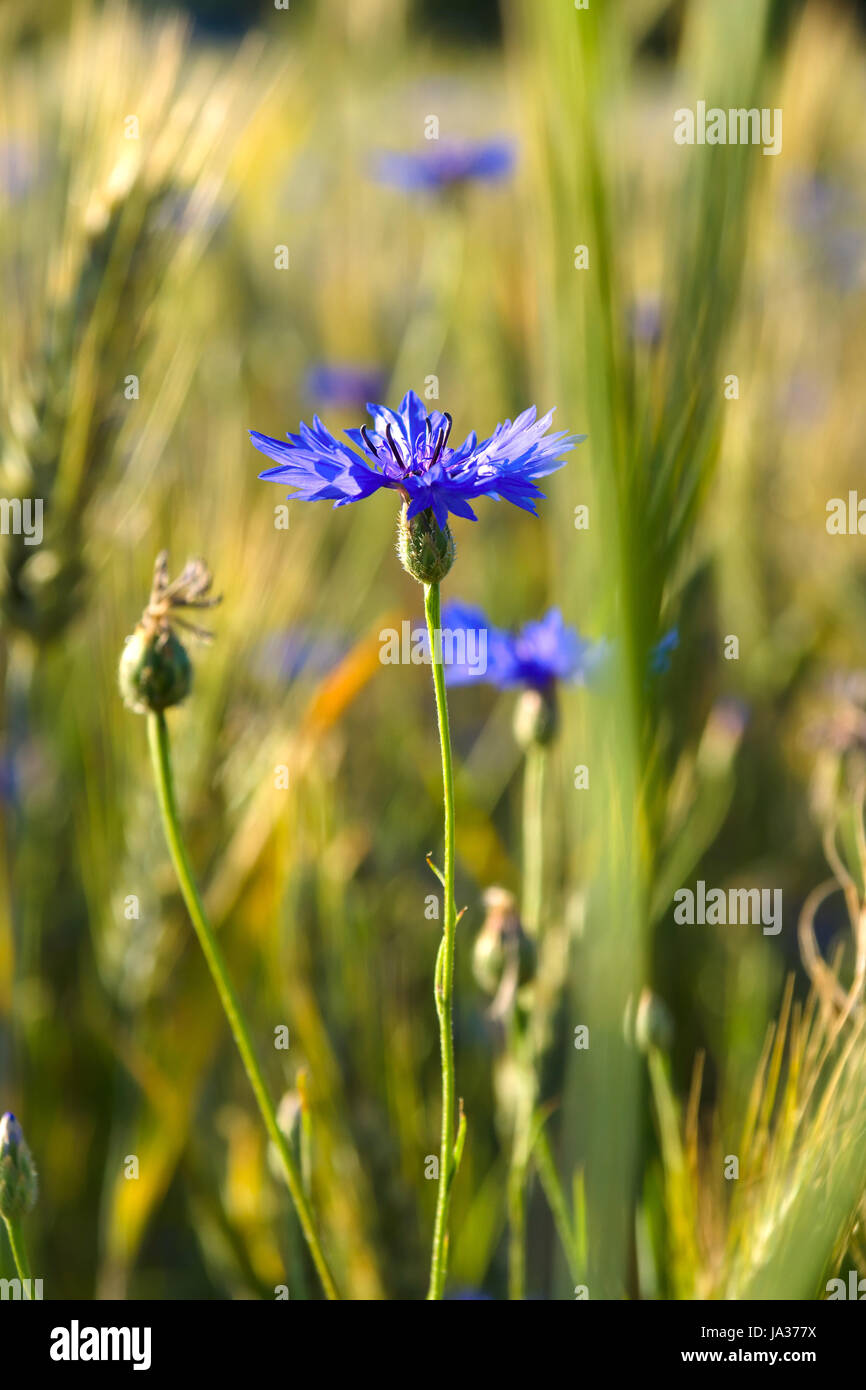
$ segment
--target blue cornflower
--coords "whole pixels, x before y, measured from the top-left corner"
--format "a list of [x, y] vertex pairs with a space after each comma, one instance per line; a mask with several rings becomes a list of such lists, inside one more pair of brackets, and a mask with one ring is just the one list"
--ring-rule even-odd
[[652, 674], [663, 674], [670, 669], [672, 652], [679, 646], [679, 632], [677, 627], [673, 627], [663, 636], [653, 648], [650, 654], [650, 670]]
[[276, 676], [280, 681], [293, 682], [302, 676], [319, 677], [332, 670], [346, 654], [349, 648], [349, 639], [332, 635], [322, 635], [318, 630], [300, 625], [286, 633], [270, 635], [260, 646], [257, 652], [257, 668], [263, 676]]
[[386, 383], [386, 373], [379, 368], [339, 363], [319, 363], [312, 367], [307, 375], [305, 384], [308, 395], [317, 401], [339, 408], [360, 407], [383, 390]]
[[375, 172], [380, 180], [410, 191], [440, 192], [476, 180], [492, 181], [505, 178], [514, 166], [514, 148], [510, 141], [496, 140], [484, 142], [430, 142], [429, 146], [417, 152], [381, 152], [376, 159]]
[[598, 671], [607, 657], [608, 645], [604, 640], [593, 644], [565, 625], [560, 609], [553, 608], [539, 621], [528, 623], [515, 632], [494, 628], [480, 610], [455, 601], [446, 605], [441, 616], [441, 641], [446, 681], [453, 686], [483, 681], [502, 689], [519, 689], [521, 693], [514, 711], [514, 735], [521, 749], [546, 745], [554, 739], [558, 728], [558, 690], [562, 681], [585, 685]]
[[184, 188], [176, 187], [169, 189], [163, 198], [156, 216], [156, 224], [161, 230], [183, 234], [199, 233], [209, 235], [215, 233], [226, 221], [229, 214], [229, 205], [217, 196], [214, 189], [205, 184], [194, 188]]
[[0, 751], [0, 801], [9, 805], [17, 805], [19, 800], [19, 770], [15, 759], [10, 753]]
[[36, 182], [39, 171], [38, 161], [34, 148], [23, 140], [11, 139], [0, 142], [0, 192], [11, 202], [17, 202], [28, 194]]
[[658, 347], [662, 339], [664, 327], [664, 318], [660, 297], [653, 295], [643, 295], [634, 300], [629, 311], [629, 333], [634, 342], [652, 348]]
[[446, 667], [446, 678], [449, 684], [457, 685], [483, 681], [503, 689], [518, 688], [546, 691], [559, 682], [586, 683], [597, 671], [606, 654], [607, 644], [603, 641], [595, 643], [581, 637], [577, 630], [567, 627], [558, 608], [553, 608], [540, 620], [526, 624], [515, 633], [492, 626], [481, 610], [456, 601], [444, 605], [441, 619], [443, 631], [473, 633], [472, 650], [477, 653], [483, 645], [486, 650], [486, 663], [454, 661]]
[[543, 496], [534, 481], [564, 465], [562, 455], [587, 436], [569, 436], [565, 431], [548, 435], [553, 411], [538, 419], [535, 406], [526, 410], [514, 420], [499, 424], [490, 437], [479, 443], [473, 431], [457, 449], [449, 445], [453, 417], [436, 409], [428, 414], [418, 394], [409, 390], [397, 411], [373, 403], [366, 406], [374, 425], [344, 431], [353, 448], [333, 436], [316, 415], [312, 427], [302, 423], [297, 434], [288, 434], [288, 443], [251, 431], [253, 445], [279, 463], [258, 476], [290, 484], [298, 500], [331, 500], [337, 508], [365, 499], [383, 487], [397, 491], [404, 498], [406, 523], [429, 511], [444, 531], [449, 513], [476, 521], [471, 503], [484, 496], [507, 501], [535, 514], [535, 500]]
[[791, 212], [796, 226], [807, 236], [812, 238], [820, 268], [843, 292], [856, 288], [861, 278], [864, 249], [862, 230], [863, 213], [860, 201], [842, 181], [816, 173], [807, 178], [794, 181], [791, 192]]

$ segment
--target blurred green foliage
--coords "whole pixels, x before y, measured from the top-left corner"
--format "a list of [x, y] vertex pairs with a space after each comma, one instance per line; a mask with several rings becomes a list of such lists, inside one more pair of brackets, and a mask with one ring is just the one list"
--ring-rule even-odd
[[[459, 556], [445, 588], [512, 626], [556, 603], [583, 634], [615, 643], [615, 678], [601, 691], [569, 690], [545, 788], [547, 934], [555, 978], [529, 1221], [529, 1295], [562, 1300], [587, 1281], [591, 1297], [742, 1297], [765, 1270], [759, 1296], [816, 1297], [835, 1268], [865, 1267], [858, 1211], [864, 1189], [862, 994], [846, 1013], [821, 972], [811, 1004], [796, 937], [799, 908], [826, 873], [821, 839], [841, 815], [843, 864], [857, 877], [860, 775], [823, 676], [862, 665], [866, 590], [858, 539], [827, 535], [824, 505], [859, 485], [863, 425], [863, 40], [852, 18], [822, 5], [637, 1], [589, 9], [505, 0], [499, 44], [469, 45], [403, 0], [308, 0], [227, 41], [163, 14], [116, 5], [2, 9], [0, 113], [0, 495], [45, 498], [43, 544], [2, 537], [2, 860], [0, 864], [0, 1102], [22, 1118], [42, 1183], [30, 1226], [32, 1267], [51, 1297], [237, 1298], [316, 1295], [285, 1194], [270, 1169], [247, 1091], [165, 858], [142, 727], [117, 694], [117, 658], [146, 601], [155, 553], [205, 554], [224, 597], [213, 648], [194, 648], [195, 692], [171, 720], [180, 799], [201, 885], [255, 1027], [273, 1091], [301, 1100], [312, 1191], [341, 1282], [353, 1298], [422, 1296], [434, 1199], [423, 1169], [438, 1140], [438, 1049], [431, 985], [439, 928], [424, 915], [442, 826], [430, 672], [379, 664], [379, 630], [422, 615], [420, 592], [394, 558], [395, 516], [385, 496], [342, 511], [290, 503], [288, 530], [275, 525], [282, 491], [259, 482], [248, 427], [279, 436], [317, 409], [305, 381], [314, 362], [359, 362], [384, 370], [390, 401], [434, 377], [461, 439], [535, 403], [590, 439], [550, 481], [538, 521], [497, 503], [455, 529]], [[458, 773], [457, 1067], [470, 1127], [452, 1215], [451, 1287], [505, 1296], [505, 1170], [494, 1081], [502, 1044], [470, 969], [485, 887], [520, 888], [521, 760], [511, 736], [512, 698], [473, 688], [451, 695]], [[371, 179], [376, 150], [419, 147], [431, 112], [447, 138], [514, 137], [514, 180], [421, 199]], [[684, 148], [673, 143], [673, 110], [698, 101], [784, 109], [784, 153], [773, 160], [754, 147]], [[713, 885], [782, 887], [785, 930], [675, 926], [671, 894], [700, 877]], [[673, 1046], [645, 1057], [622, 1029], [627, 1004], [650, 986], [673, 1016]], [[844, 993], [858, 981], [857, 935], [835, 896], [816, 919], [823, 957], [851, 940], [836, 964]], [[647, 676], [651, 648], [674, 623], [681, 637], [668, 672]], [[328, 649], [324, 661], [297, 662], [298, 635]], [[360, 423], [358, 411], [321, 407], [330, 426]], [[575, 765], [590, 766], [590, 792], [574, 789]], [[729, 1153], [741, 1155], [738, 1184], [723, 1178]], [[280, 1024], [290, 1028], [288, 1053], [271, 1046]], [[591, 1029], [586, 1053], [571, 1043], [578, 1024]]]

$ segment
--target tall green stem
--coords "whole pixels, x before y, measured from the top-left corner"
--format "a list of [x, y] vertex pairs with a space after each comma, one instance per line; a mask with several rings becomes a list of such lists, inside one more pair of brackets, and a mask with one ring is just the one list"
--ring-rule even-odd
[[525, 759], [523, 805], [523, 887], [522, 920], [525, 931], [534, 938], [540, 930], [543, 904], [544, 863], [544, 836], [543, 803], [545, 772], [547, 753], [543, 745], [533, 741], [527, 750]]
[[457, 1136], [455, 1152], [455, 1089], [453, 1027], [453, 986], [456, 928], [457, 923], [454, 884], [454, 794], [452, 756], [444, 670], [436, 636], [440, 627], [440, 595], [438, 583], [425, 585], [425, 611], [430, 645], [443, 775], [444, 821], [444, 862], [443, 869], [444, 909], [443, 935], [436, 963], [434, 993], [439, 1022], [442, 1077], [442, 1119], [438, 1191], [432, 1249], [428, 1300], [440, 1300], [443, 1295], [447, 1271], [448, 1247], [448, 1216], [451, 1187], [459, 1158], [461, 1135]]
[[508, 1295], [510, 1301], [523, 1301], [525, 1297], [526, 1243], [526, 1197], [525, 1188], [527, 1175], [528, 1159], [519, 1151], [520, 1139], [523, 1129], [521, 1124], [515, 1131], [508, 1175], [508, 1209], [509, 1231], [508, 1262]]
[[[510, 1050], [520, 1078], [516, 1091], [513, 1137], [508, 1180], [509, 1242], [509, 1299], [522, 1302], [526, 1292], [526, 1192], [532, 1146], [532, 1128], [537, 1086], [533, 1009], [528, 1012], [516, 1001], [510, 1027]], [[543, 915], [544, 845], [543, 795], [547, 749], [539, 742], [531, 742], [526, 752], [523, 795], [523, 886], [521, 920], [527, 934], [535, 940], [539, 935]]]
[[150, 712], [147, 717], [149, 743], [164, 831], [183, 897], [219, 996], [269, 1136], [279, 1154], [285, 1177], [303, 1233], [327, 1298], [335, 1301], [339, 1296], [316, 1231], [311, 1210], [304, 1192], [300, 1173], [288, 1142], [278, 1124], [276, 1115], [239, 1001], [230, 980], [224, 958], [208, 919], [192, 873], [180, 828], [174, 788], [169, 737], [164, 714]]
[[31, 1297], [29, 1291], [31, 1276], [30, 1269], [20, 1224], [18, 1220], [5, 1218], [7, 1230], [17, 1273], [24, 1286], [25, 1298]]

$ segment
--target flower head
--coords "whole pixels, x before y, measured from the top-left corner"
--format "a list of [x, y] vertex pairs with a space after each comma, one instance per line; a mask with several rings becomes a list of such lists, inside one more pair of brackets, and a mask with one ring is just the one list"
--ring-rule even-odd
[[[491, 626], [481, 610], [455, 602], [445, 605], [441, 615], [442, 631], [450, 634], [452, 658], [446, 665], [446, 681], [453, 686], [483, 681], [502, 689], [517, 689], [522, 692], [514, 713], [514, 734], [518, 743], [524, 750], [534, 744], [543, 745], [552, 741], [559, 727], [557, 689], [563, 680], [583, 685], [597, 672], [608, 652], [607, 642], [594, 643], [582, 638], [576, 630], [566, 627], [559, 609], [551, 609], [541, 620], [527, 624], [514, 633]], [[483, 654], [483, 660], [469, 660], [469, 652]]]
[[318, 363], [308, 371], [305, 384], [308, 395], [315, 400], [339, 409], [359, 408], [384, 388], [385, 374], [381, 369], [344, 363]]
[[653, 349], [658, 347], [663, 337], [664, 325], [664, 316], [660, 297], [653, 295], [644, 295], [634, 300], [629, 309], [628, 329], [633, 342]]
[[652, 649], [650, 655], [650, 674], [664, 674], [670, 669], [672, 653], [679, 647], [679, 631], [676, 626], [667, 631]]
[[255, 657], [255, 669], [262, 678], [275, 678], [281, 682], [291, 683], [303, 677], [317, 679], [332, 671], [348, 652], [350, 643], [348, 638], [332, 633], [323, 634], [313, 626], [299, 625], [290, 630], [270, 635], [259, 645]]
[[0, 193], [11, 203], [18, 202], [28, 194], [35, 183], [39, 173], [39, 166], [35, 150], [25, 141], [16, 139], [0, 142]]
[[453, 686], [483, 680], [502, 689], [525, 688], [543, 691], [562, 680], [584, 685], [598, 669], [606, 651], [606, 642], [594, 643], [581, 637], [575, 629], [567, 627], [559, 609], [553, 608], [540, 620], [528, 623], [515, 632], [494, 628], [481, 611], [461, 603], [445, 604], [442, 614], [442, 626], [453, 632], [485, 633], [486, 651], [486, 671], [472, 665], [455, 662], [448, 666], [445, 677]]
[[526, 410], [514, 420], [499, 424], [489, 438], [479, 442], [474, 431], [457, 447], [451, 446], [452, 418], [447, 412], [428, 411], [416, 392], [408, 391], [397, 411], [379, 405], [367, 404], [373, 425], [345, 431], [350, 445], [334, 437], [316, 415], [311, 426], [304, 424], [284, 442], [251, 430], [253, 445], [279, 464], [260, 473], [261, 478], [289, 483], [297, 500], [331, 500], [336, 508], [360, 501], [385, 487], [399, 492], [406, 505], [406, 521], [430, 510], [438, 526], [445, 529], [449, 513], [476, 521], [471, 503], [483, 496], [506, 501], [534, 513], [536, 500], [543, 496], [535, 481], [564, 465], [563, 455], [585, 437], [549, 432], [553, 411], [538, 419], [535, 406]]
[[514, 162], [514, 147], [503, 139], [483, 142], [430, 142], [429, 146], [417, 152], [381, 152], [376, 159], [375, 172], [379, 180], [410, 191], [440, 192], [474, 181], [494, 181], [504, 178], [511, 172]]

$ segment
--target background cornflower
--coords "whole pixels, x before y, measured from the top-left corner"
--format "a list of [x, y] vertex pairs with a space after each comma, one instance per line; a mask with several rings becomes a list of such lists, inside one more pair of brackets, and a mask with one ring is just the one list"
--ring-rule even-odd
[[303, 677], [312, 682], [333, 670], [350, 651], [351, 643], [347, 637], [326, 633], [299, 623], [288, 632], [272, 634], [263, 640], [253, 659], [253, 668], [266, 681], [293, 682]]
[[652, 649], [650, 655], [650, 672], [657, 675], [666, 673], [671, 666], [673, 652], [678, 648], [680, 641], [679, 631], [677, 627], [673, 627], [662, 636]]
[[566, 625], [560, 610], [554, 607], [541, 619], [528, 622], [515, 631], [492, 626], [481, 609], [452, 600], [444, 606], [442, 616], [443, 626], [456, 633], [483, 634], [487, 655], [486, 667], [457, 660], [447, 663], [446, 678], [449, 684], [457, 685], [483, 681], [503, 689], [524, 688], [544, 691], [559, 681], [585, 685], [600, 670], [607, 652], [607, 644], [602, 640], [595, 642], [582, 638], [577, 630]]
[[511, 142], [500, 140], [481, 142], [458, 142], [443, 139], [429, 142], [426, 147], [414, 152], [383, 151], [377, 155], [373, 166], [377, 179], [409, 191], [442, 192], [474, 182], [499, 181], [511, 174], [515, 161], [515, 149]]
[[310, 368], [305, 379], [306, 393], [320, 404], [343, 409], [362, 408], [366, 402], [380, 395], [387, 385], [386, 376], [383, 370], [373, 367], [339, 363], [319, 363]]

